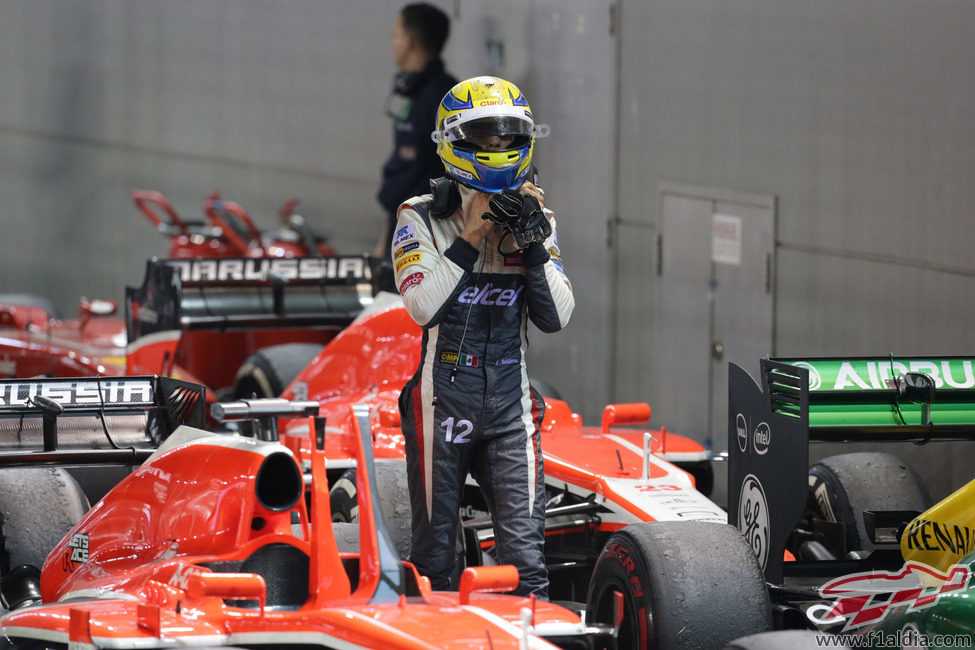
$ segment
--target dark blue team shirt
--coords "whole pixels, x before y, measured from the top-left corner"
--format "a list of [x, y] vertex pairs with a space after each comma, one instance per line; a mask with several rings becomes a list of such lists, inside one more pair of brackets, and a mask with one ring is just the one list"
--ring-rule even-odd
[[377, 198], [393, 221], [390, 228], [390, 234], [395, 221], [395, 214], [400, 204], [411, 197], [430, 192], [429, 179], [445, 175], [443, 165], [436, 153], [436, 144], [431, 140], [430, 133], [434, 130], [437, 111], [442, 98], [458, 81], [445, 71], [443, 61], [439, 58], [434, 60], [420, 73], [410, 94], [396, 94], [391, 98], [390, 109], [395, 111], [393, 149], [382, 170], [382, 182]]

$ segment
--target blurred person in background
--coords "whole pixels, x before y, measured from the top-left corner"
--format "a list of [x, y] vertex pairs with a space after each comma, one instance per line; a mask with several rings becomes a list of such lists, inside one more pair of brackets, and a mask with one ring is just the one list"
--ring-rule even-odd
[[[391, 47], [397, 71], [385, 111], [394, 120], [392, 152], [382, 168], [382, 181], [377, 197], [387, 216], [375, 253], [380, 258], [388, 257], [398, 206], [410, 197], [430, 192], [429, 180], [443, 175], [443, 167], [431, 137], [440, 101], [458, 81], [446, 71], [440, 55], [449, 35], [450, 23], [448, 16], [440, 9], [427, 3], [412, 3], [402, 7], [393, 27]], [[381, 288], [394, 292], [390, 271], [381, 278]]]

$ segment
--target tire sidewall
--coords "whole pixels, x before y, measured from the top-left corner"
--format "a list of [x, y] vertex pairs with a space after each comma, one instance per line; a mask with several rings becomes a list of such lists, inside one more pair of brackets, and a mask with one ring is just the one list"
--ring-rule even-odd
[[[643, 648], [651, 647], [650, 639], [654, 638], [652, 616], [654, 599], [652, 593], [653, 585], [649, 579], [650, 572], [636, 543], [624, 530], [616, 533], [608, 540], [596, 564], [590, 584], [587, 603], [598, 603], [599, 609], [590, 613], [592, 622], [612, 623], [612, 592], [618, 589], [623, 595], [624, 621], [620, 632], [622, 640], [630, 640], [632, 647]], [[620, 647], [626, 647], [624, 642]]]
[[331, 487], [329, 493], [330, 508], [333, 522], [339, 522], [354, 523], [358, 521], [358, 506], [355, 469], [350, 469], [344, 471]]
[[910, 465], [894, 455], [886, 452], [854, 452], [825, 458], [811, 466], [809, 470], [809, 495], [808, 508], [814, 516], [827, 521], [845, 524], [846, 551], [872, 551], [877, 547], [869, 538], [863, 516], [865, 511], [908, 510], [925, 511], [932, 503], [930, 494], [917, 474]]
[[737, 529], [722, 523], [694, 521], [658, 521], [632, 524], [610, 535], [594, 569], [587, 600], [587, 622], [612, 625], [612, 593], [615, 588], [624, 596], [624, 619], [620, 630], [619, 647], [652, 648], [671, 650], [708, 649], [719, 647], [729, 640], [772, 629], [772, 609], [765, 580], [753, 551]]
[[235, 399], [249, 399], [253, 393], [260, 397], [279, 397], [302, 371], [317, 355], [323, 349], [322, 345], [314, 343], [288, 343], [263, 348], [250, 355], [237, 371], [233, 391]]
[[845, 541], [847, 550], [856, 549], [860, 544], [858, 529], [855, 516], [847, 492], [843, 486], [842, 481], [828, 465], [817, 463], [809, 468], [809, 506], [814, 515], [828, 522], [845, 524]]

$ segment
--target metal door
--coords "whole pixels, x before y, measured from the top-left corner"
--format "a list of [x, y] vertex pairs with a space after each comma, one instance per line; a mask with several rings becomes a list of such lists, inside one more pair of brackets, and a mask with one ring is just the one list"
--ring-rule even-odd
[[[676, 431], [700, 441], [716, 451], [727, 450], [727, 427], [728, 363], [733, 361], [757, 376], [759, 359], [772, 354], [773, 330], [775, 198], [728, 191], [665, 184], [660, 191], [661, 218], [656, 251], [657, 335], [653, 341], [652, 367], [653, 407], [661, 413], [661, 422]], [[716, 487], [725, 488], [720, 480]]]

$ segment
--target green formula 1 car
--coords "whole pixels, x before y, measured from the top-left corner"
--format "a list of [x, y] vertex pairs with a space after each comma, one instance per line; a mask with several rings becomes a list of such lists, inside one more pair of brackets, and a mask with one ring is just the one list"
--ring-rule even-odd
[[[821, 634], [814, 647], [975, 647], [975, 480], [934, 504], [924, 484], [906, 461], [882, 450], [884, 442], [911, 442], [921, 445], [943, 440], [975, 440], [975, 359], [958, 357], [912, 358], [801, 359], [762, 360], [759, 384], [733, 363], [729, 371], [729, 519], [748, 539], [766, 576], [773, 606], [774, 628], [804, 628], [843, 636], [827, 640]], [[809, 465], [809, 444], [816, 441], [870, 443], [870, 451], [835, 455]], [[761, 635], [734, 648], [766, 648], [772, 637]]]

